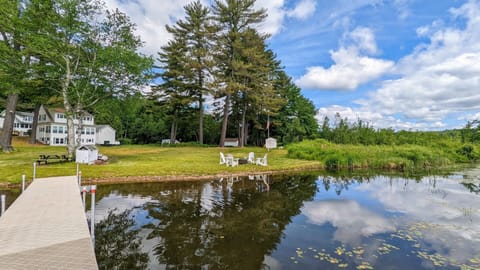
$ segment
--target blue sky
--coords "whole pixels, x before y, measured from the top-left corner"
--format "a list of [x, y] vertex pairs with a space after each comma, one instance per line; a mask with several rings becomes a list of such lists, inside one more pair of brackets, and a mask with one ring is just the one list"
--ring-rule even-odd
[[[331, 120], [337, 112], [355, 122], [359, 118], [370, 123], [375, 127], [414, 130], [441, 130], [463, 126], [469, 120], [480, 119], [480, 0], [416, 0], [359, 0], [355, 1], [343, 0], [257, 0], [256, 7], [267, 8], [269, 17], [266, 22], [258, 26], [260, 31], [271, 34], [268, 44], [277, 54], [287, 72], [301, 89], [303, 94], [313, 101], [318, 110], [317, 117], [320, 121], [327, 115]], [[191, 1], [185, 0], [174, 1], [142, 0], [106, 0], [107, 6], [119, 9], [129, 15], [138, 27], [138, 33], [146, 43], [143, 52], [154, 55], [169, 38], [165, 30], [165, 24], [173, 24], [179, 18], [183, 17], [183, 6]]]

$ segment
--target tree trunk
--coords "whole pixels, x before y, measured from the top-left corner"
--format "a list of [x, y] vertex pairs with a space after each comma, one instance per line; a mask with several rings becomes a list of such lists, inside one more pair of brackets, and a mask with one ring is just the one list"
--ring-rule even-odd
[[247, 121], [245, 124], [243, 139], [244, 137], [244, 146], [247, 146], [248, 142], [248, 138], [249, 126]]
[[77, 134], [75, 144], [75, 146], [80, 146], [81, 144], [81, 140], [83, 129], [83, 118], [84, 114], [82, 113], [78, 113], [80, 114], [74, 114], [76, 115], [78, 119]]
[[38, 123], [38, 118], [39, 110], [41, 105], [36, 103], [33, 115], [33, 119], [31, 132], [30, 137], [29, 144], [34, 144], [36, 143], [36, 139]]
[[245, 136], [245, 132], [246, 126], [245, 128], [246, 112], [247, 106], [248, 105], [244, 104], [243, 113], [242, 111], [241, 128], [239, 133], [240, 145], [238, 146], [243, 147], [245, 146], [246, 137]]
[[204, 96], [200, 95], [199, 104], [199, 144], [203, 144], [203, 97]]
[[223, 115], [223, 119], [221, 133], [220, 141], [219, 145], [220, 147], [224, 147], [225, 137], [226, 139], [227, 127], [228, 122], [229, 108], [231, 95], [229, 94], [227, 94], [225, 101]]
[[67, 120], [67, 152], [69, 159], [73, 160], [74, 156], [75, 144], [75, 132], [73, 118], [73, 114], [68, 113], [66, 114]]
[[5, 112], [5, 119], [3, 125], [3, 130], [0, 137], [0, 144], [2, 148], [3, 152], [10, 152], [14, 149], [13, 148], [11, 144], [12, 140], [12, 135], [15, 117], [16, 110], [16, 106], [18, 101], [18, 94], [9, 94], [7, 98], [7, 104]]
[[175, 144], [176, 136], [176, 119], [173, 119], [172, 121], [170, 135], [170, 144]]
[[68, 57], [65, 57], [65, 77], [62, 83], [62, 87], [61, 91], [63, 99], [64, 108], [66, 111], [68, 136], [67, 137], [67, 152], [69, 159], [73, 160], [74, 156], [75, 146], [75, 132], [73, 118], [75, 114], [71, 105], [69, 99], [67, 92], [72, 78], [71, 79], [70, 61]]
[[[203, 93], [202, 95], [203, 87], [203, 74], [201, 68], [198, 72], [199, 80], [200, 93], [199, 94], [199, 144], [203, 144]], [[200, 59], [196, 58], [198, 59], [196, 60], [200, 62]]]

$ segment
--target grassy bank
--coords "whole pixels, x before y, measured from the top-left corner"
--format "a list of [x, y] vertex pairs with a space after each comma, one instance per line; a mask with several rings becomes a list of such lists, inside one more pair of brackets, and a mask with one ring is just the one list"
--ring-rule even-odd
[[[131, 176], [193, 176], [227, 174], [247, 172], [259, 172], [289, 170], [308, 168], [320, 168], [320, 162], [288, 158], [286, 150], [279, 149], [268, 152], [268, 167], [252, 165], [243, 165], [232, 168], [219, 164], [219, 152], [229, 153], [237, 157], [246, 157], [249, 152], [255, 152], [255, 157], [260, 157], [267, 153], [265, 149], [255, 147], [239, 148], [194, 147], [164, 147], [157, 145], [126, 145], [111, 147], [100, 147], [99, 152], [109, 157], [108, 163], [101, 165], [80, 165], [84, 179], [103, 178], [111, 178]], [[65, 147], [55, 147], [39, 145], [29, 145], [23, 138], [15, 138], [14, 145], [16, 151], [6, 154], [0, 152], [0, 183], [17, 183], [21, 181], [21, 175], [25, 174], [31, 180], [33, 163], [40, 154], [65, 154]], [[37, 177], [43, 177], [69, 175], [75, 175], [76, 166], [74, 162], [59, 163], [37, 166]]]
[[320, 161], [326, 168], [361, 168], [384, 169], [396, 169], [400, 170], [411, 169], [434, 168], [440, 168], [452, 165], [456, 163], [466, 163], [475, 161], [479, 156], [475, 146], [471, 145], [463, 145], [459, 143], [449, 141], [433, 142], [429, 146], [411, 145], [374, 145], [370, 146], [341, 144], [334, 144], [324, 140], [317, 140], [305, 141], [291, 145], [287, 148], [289, 158]]

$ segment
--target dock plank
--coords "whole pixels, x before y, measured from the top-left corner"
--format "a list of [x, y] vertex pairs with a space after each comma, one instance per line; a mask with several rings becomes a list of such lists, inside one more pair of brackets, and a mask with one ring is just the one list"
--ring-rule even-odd
[[36, 179], [24, 192], [7, 210], [0, 218], [0, 269], [90, 269], [94, 270], [98, 269], [85, 215], [75, 176]]

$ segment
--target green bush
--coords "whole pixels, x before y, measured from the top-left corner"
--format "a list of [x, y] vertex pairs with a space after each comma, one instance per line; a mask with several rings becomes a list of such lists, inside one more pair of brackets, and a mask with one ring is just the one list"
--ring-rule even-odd
[[120, 144], [123, 145], [131, 145], [133, 143], [132, 139], [128, 138], [123, 138], [119, 139]]
[[478, 159], [478, 153], [476, 153], [475, 148], [473, 145], [468, 144], [461, 146], [456, 152], [460, 155], [466, 157], [469, 161], [473, 161], [477, 159]]

